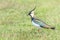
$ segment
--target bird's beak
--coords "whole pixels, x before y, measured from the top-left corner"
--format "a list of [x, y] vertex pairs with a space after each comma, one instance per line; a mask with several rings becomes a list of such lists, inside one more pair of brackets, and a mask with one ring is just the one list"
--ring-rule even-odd
[[26, 15], [29, 16], [31, 14], [29, 13]]
[[30, 12], [27, 14], [30, 15], [32, 13]]

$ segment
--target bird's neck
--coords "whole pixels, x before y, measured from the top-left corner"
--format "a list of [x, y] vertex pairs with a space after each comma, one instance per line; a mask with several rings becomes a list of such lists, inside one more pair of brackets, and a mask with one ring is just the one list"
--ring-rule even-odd
[[31, 21], [34, 20], [34, 17], [31, 16]]

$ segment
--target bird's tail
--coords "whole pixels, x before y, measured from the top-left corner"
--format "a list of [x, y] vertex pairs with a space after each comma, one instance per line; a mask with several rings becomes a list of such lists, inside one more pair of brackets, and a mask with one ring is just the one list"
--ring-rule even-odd
[[51, 29], [55, 30], [55, 27], [51, 27]]
[[50, 25], [45, 25], [44, 28], [55, 30], [55, 27], [51, 27]]

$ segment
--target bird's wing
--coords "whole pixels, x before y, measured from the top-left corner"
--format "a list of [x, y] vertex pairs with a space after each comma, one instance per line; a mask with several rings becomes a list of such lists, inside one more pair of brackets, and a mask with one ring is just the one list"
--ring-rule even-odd
[[47, 29], [51, 28], [50, 25], [46, 24], [46, 23], [39, 19], [35, 18], [34, 21], [36, 24], [40, 25], [40, 27], [45, 28], [49, 28]]
[[44, 27], [46, 24], [47, 26], [47, 24], [39, 19], [35, 18], [34, 21], [36, 24], [40, 25], [40, 27]]

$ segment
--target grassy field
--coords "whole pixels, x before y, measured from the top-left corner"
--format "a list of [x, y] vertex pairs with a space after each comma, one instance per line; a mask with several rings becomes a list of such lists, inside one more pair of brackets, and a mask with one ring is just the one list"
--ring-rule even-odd
[[[60, 0], [0, 0], [0, 40], [60, 40]], [[32, 10], [36, 5], [35, 16], [37, 17], [45, 22], [50, 25], [56, 27], [56, 30], [44, 29], [43, 28], [39, 30], [42, 32], [37, 32], [38, 29], [34, 27], [31, 23], [30, 17], [26, 14], [28, 14], [30, 10]]]

